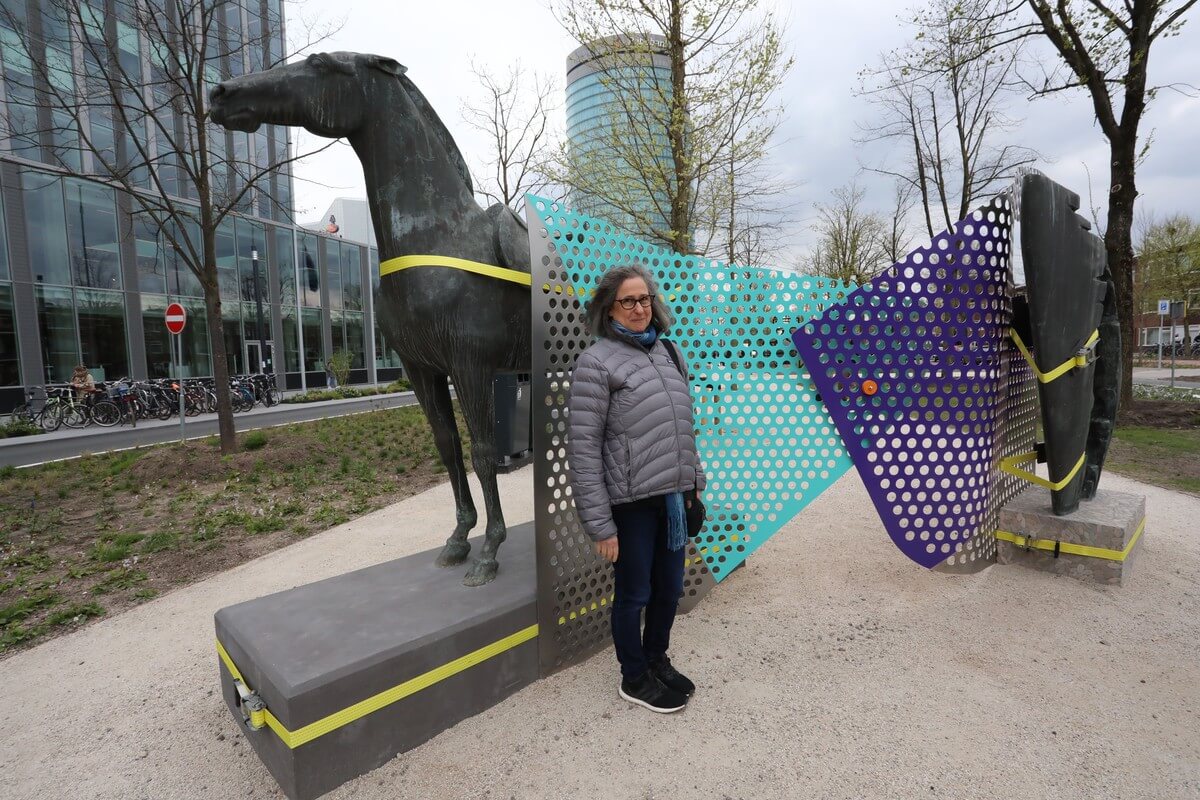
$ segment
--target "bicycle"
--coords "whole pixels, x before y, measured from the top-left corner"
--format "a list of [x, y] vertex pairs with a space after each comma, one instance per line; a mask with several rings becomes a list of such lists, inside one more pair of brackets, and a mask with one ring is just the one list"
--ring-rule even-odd
[[[61, 424], [61, 417], [58, 412], [57, 401], [51, 404], [50, 387], [31, 387], [25, 391], [25, 403], [19, 405], [10, 412], [10, 424], [28, 424], [35, 425], [48, 432], [56, 430]], [[42, 394], [40, 408], [35, 405], [39, 399], [38, 394], [39, 388]]]

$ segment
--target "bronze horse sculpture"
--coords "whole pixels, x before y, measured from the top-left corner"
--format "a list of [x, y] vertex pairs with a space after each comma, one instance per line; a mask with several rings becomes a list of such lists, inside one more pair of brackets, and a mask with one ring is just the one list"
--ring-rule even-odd
[[[310, 55], [306, 60], [227, 80], [212, 89], [210, 115], [214, 122], [230, 129], [252, 132], [264, 124], [299, 126], [318, 136], [347, 139], [362, 163], [381, 264], [402, 256], [447, 256], [529, 273], [529, 248], [524, 224], [502, 203], [485, 210], [476, 203], [467, 166], [448, 130], [397, 61], [376, 55], [341, 52]], [[437, 558], [439, 566], [463, 564], [469, 553], [468, 533], [478, 522], [469, 486], [447, 380], [452, 381], [472, 439], [472, 462], [483, 491], [487, 522], [483, 550], [463, 580], [470, 587], [492, 581], [498, 568], [497, 552], [507, 533], [497, 489], [493, 381], [496, 372], [530, 370], [530, 287], [446, 266], [423, 266], [382, 275], [377, 311], [385, 341], [399, 356], [433, 432], [440, 456], [449, 474], [455, 500], [457, 525]]]

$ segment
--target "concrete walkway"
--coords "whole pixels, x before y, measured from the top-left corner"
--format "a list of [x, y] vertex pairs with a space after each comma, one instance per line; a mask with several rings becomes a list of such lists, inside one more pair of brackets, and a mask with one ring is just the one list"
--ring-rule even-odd
[[[1200, 499], [1106, 475], [1105, 488], [1146, 493], [1149, 521], [1132, 580], [1123, 588], [1101, 588], [1014, 567], [993, 567], [974, 577], [928, 573], [904, 559], [887, 538], [853, 471], [794, 520], [676, 627], [673, 660], [698, 682], [698, 693], [685, 713], [664, 718], [627, 705], [616, 696], [616, 664], [610, 652], [542, 681], [328, 796], [342, 800], [638, 798], [897, 798], [1193, 800], [1200, 795], [1200, 537]], [[243, 738], [219, 696], [211, 614], [222, 606], [438, 545], [451, 528], [451, 493], [445, 485], [0, 662], [0, 798], [171, 799], [279, 797], [275, 784]], [[507, 517], [514, 523], [532, 518], [531, 468], [500, 477]]]

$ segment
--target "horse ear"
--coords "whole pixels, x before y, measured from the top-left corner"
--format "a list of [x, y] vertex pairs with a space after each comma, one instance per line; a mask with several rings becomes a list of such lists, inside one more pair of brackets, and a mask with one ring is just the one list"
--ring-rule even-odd
[[404, 66], [394, 59], [387, 57], [375, 55], [370, 55], [367, 60], [368, 66], [382, 71], [390, 75], [397, 77], [404, 75], [407, 70]]

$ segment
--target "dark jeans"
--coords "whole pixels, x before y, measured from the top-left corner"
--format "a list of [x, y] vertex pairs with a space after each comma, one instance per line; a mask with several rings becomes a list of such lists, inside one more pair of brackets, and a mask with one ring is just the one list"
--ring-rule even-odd
[[[661, 496], [612, 507], [613, 517], [618, 531], [619, 555], [614, 565], [615, 593], [611, 614], [612, 637], [623, 678], [634, 679], [648, 670], [649, 662], [665, 656], [669, 646], [670, 633], [683, 587], [683, 569], [686, 546], [672, 553], [667, 547], [666, 499]], [[641, 616], [645, 608], [645, 624], [643, 632]]]

